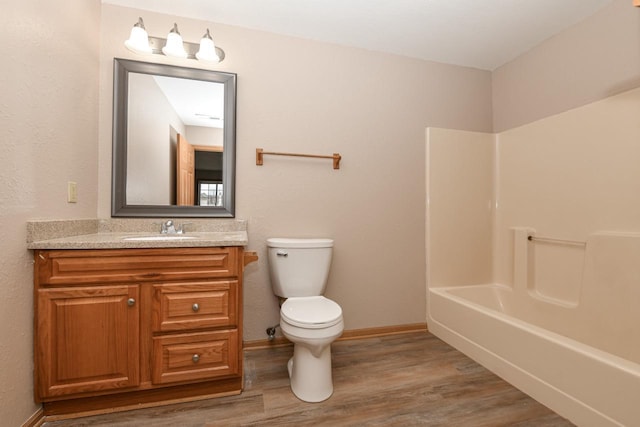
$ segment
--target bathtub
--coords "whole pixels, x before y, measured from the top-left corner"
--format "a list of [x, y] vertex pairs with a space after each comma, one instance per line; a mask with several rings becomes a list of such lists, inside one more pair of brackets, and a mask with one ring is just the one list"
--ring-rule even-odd
[[[556, 304], [539, 297], [530, 289], [517, 289], [497, 284], [428, 288], [428, 327], [432, 333], [466, 354], [529, 395], [579, 426], [640, 426], [640, 363], [635, 354], [640, 338], [638, 334], [626, 335], [626, 340], [633, 343], [631, 351], [622, 349], [621, 340], [605, 336], [600, 339], [572, 339], [579, 327], [592, 313], [584, 310], [585, 304]], [[607, 318], [597, 318], [593, 321], [607, 324]], [[584, 337], [597, 336], [586, 331]], [[640, 306], [640, 300], [631, 302]]]

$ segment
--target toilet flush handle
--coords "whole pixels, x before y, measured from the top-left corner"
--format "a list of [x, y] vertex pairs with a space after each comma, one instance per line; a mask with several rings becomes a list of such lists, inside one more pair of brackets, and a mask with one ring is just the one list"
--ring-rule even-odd
[[278, 255], [276, 256], [283, 257], [287, 257], [288, 255], [288, 253], [287, 252], [282, 250], [278, 250], [276, 254]]

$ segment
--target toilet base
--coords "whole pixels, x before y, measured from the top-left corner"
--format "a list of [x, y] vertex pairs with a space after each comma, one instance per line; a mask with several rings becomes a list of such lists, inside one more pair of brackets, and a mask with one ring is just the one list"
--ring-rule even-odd
[[298, 343], [294, 345], [294, 354], [287, 364], [290, 380], [291, 390], [300, 400], [313, 403], [323, 401], [329, 398], [333, 393], [333, 388], [331, 358], [331, 352], [330, 345], [325, 346], [317, 358], [310, 349], [303, 344]]
[[342, 333], [344, 329], [344, 323], [341, 317], [336, 323], [323, 328], [304, 328], [289, 324], [282, 315], [280, 324], [283, 335], [294, 344], [294, 353], [288, 365], [291, 389], [300, 400], [307, 402], [320, 402], [329, 398], [333, 393], [331, 350], [331, 345]]

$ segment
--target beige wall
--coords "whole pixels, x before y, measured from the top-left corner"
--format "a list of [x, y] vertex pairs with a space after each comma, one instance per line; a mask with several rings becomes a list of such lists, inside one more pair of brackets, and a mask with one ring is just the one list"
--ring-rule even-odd
[[[19, 426], [35, 412], [32, 388], [33, 351], [32, 344], [33, 311], [32, 307], [33, 277], [32, 253], [26, 249], [26, 221], [30, 219], [61, 218], [95, 218], [97, 206], [98, 69], [100, 0], [87, 1], [63, 0], [52, 2], [23, 0], [3, 3], [0, 21], [2, 68], [0, 75], [0, 127], [3, 137], [0, 159], [0, 214], [2, 229], [2, 254], [0, 261], [0, 398], [0, 425]], [[69, 205], [66, 201], [68, 180], [78, 183], [78, 203]]]
[[224, 135], [223, 128], [196, 126], [186, 126], [186, 136], [188, 141], [193, 145], [208, 146], [223, 147]]
[[127, 141], [136, 141], [128, 143], [127, 162], [126, 203], [132, 205], [168, 205], [175, 201], [175, 183], [176, 141], [171, 139], [173, 131], [183, 135], [187, 134], [187, 128], [171, 105], [153, 77], [144, 74], [132, 73], [129, 77], [129, 92], [128, 114], [136, 119], [128, 123]]
[[[128, 52], [122, 43], [139, 15], [144, 17], [149, 34], [163, 36], [176, 20], [185, 41], [198, 41], [207, 26], [211, 27], [217, 44], [226, 50], [227, 58], [214, 69], [238, 73], [237, 130], [237, 217], [249, 220], [249, 249], [258, 251], [261, 261], [248, 267], [245, 278], [245, 340], [266, 339], [265, 329], [278, 322], [278, 305], [269, 285], [265, 239], [276, 236], [319, 236], [335, 238], [335, 255], [326, 295], [342, 304], [347, 329], [425, 322], [424, 185], [424, 128], [434, 126], [486, 131], [491, 129], [490, 73], [281, 36], [249, 30], [105, 5], [102, 9], [99, 216], [109, 217], [110, 177], [112, 57], [145, 59]], [[343, 157], [340, 170], [333, 170], [329, 161], [266, 157], [264, 166], [255, 166], [255, 149], [259, 147], [269, 150], [324, 154], [339, 152]], [[162, 57], [151, 60], [171, 62]], [[199, 66], [193, 60], [188, 66]]]
[[583, 105], [624, 91], [640, 85], [640, 8], [632, 6], [632, 0], [614, 0], [611, 4], [587, 19], [550, 39], [493, 72], [493, 131], [499, 132]]
[[427, 268], [427, 286], [432, 287], [471, 285], [493, 282], [492, 269], [494, 202], [494, 180], [495, 134], [485, 133], [429, 128], [427, 134], [426, 173], [428, 201], [426, 242], [428, 255]]

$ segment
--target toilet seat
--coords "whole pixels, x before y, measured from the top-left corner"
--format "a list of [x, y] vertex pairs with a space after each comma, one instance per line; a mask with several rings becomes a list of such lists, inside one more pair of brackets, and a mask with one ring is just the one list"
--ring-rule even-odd
[[342, 308], [335, 302], [322, 296], [314, 296], [310, 297], [295, 297], [287, 299], [283, 304], [281, 308], [281, 315], [283, 320], [292, 325], [303, 328], [314, 329], [327, 328], [337, 324], [342, 320]]

